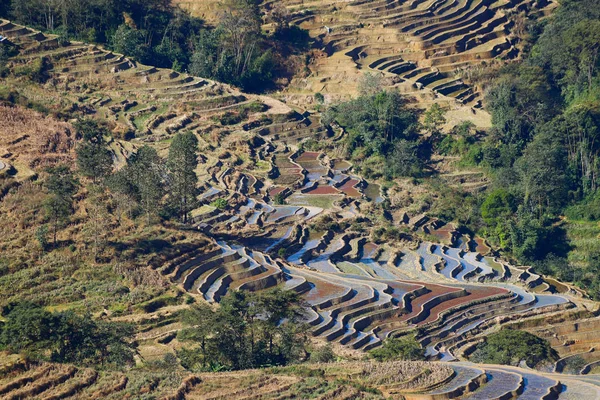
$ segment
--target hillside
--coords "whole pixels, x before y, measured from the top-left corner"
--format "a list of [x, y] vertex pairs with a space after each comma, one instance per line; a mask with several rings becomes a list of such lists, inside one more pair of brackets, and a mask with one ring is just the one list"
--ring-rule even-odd
[[[365, 71], [383, 71], [385, 87], [416, 98], [419, 107], [441, 104], [448, 108], [448, 126], [468, 115], [481, 126], [490, 124], [480, 104], [481, 88], [461, 76], [461, 69], [519, 56], [518, 36], [514, 33], [517, 10], [545, 15], [554, 4], [462, 2], [371, 2], [301, 3], [284, 1], [295, 21], [322, 42], [323, 57], [313, 59], [307, 78], [296, 77], [280, 96], [249, 94], [229, 85], [168, 69], [151, 67], [97, 45], [68, 40], [1, 19], [0, 34], [19, 48], [6, 62], [10, 72], [0, 82], [0, 180], [1, 184], [0, 305], [9, 309], [12, 303], [27, 300], [53, 312], [90, 313], [96, 321], [133, 324], [136, 366], [120, 370], [32, 360], [2, 352], [0, 395], [10, 398], [186, 398], [190, 399], [377, 398], [435, 399], [446, 398], [598, 398], [600, 389], [598, 378], [598, 306], [583, 290], [514, 263], [483, 238], [452, 221], [434, 216], [430, 209], [444, 207], [445, 195], [453, 190], [483, 191], [489, 180], [480, 169], [460, 170], [443, 154], [424, 167], [441, 173], [445, 192], [435, 193], [416, 179], [367, 171], [368, 156], [346, 151], [353, 130], [323, 120], [324, 115], [312, 111], [316, 92], [333, 102], [358, 93], [359, 76]], [[298, 365], [232, 372], [191, 372], [184, 370], [186, 311], [203, 304], [214, 310], [236, 292], [264, 293], [273, 288], [294, 292], [301, 298], [309, 343], [318, 347], [331, 342], [336, 353], [352, 362]], [[105, 126], [111, 165], [107, 176], [126, 170], [145, 145], [169, 161], [173, 144], [188, 132], [198, 141], [194, 208], [181, 219], [146, 210], [136, 215], [110, 185], [99, 190], [99, 177], [78, 175], [81, 186], [72, 195], [72, 215], [55, 228], [55, 244], [40, 244], [53, 235], [39, 230], [52, 224], [47, 204], [52, 166], [65, 165], [81, 170], [78, 150], [86, 142], [78, 127], [85, 118]], [[474, 363], [469, 360], [486, 338], [508, 327], [544, 337], [556, 353], [556, 359], [536, 369]], [[361, 361], [366, 351], [383, 347], [386, 339], [412, 337], [423, 347], [426, 361], [386, 362]]]
[[[556, 6], [556, 2], [488, 1], [413, 1], [405, 3], [398, 1], [340, 1], [330, 2], [285, 0], [280, 2], [269, 1], [259, 3], [266, 22], [276, 14], [284, 14], [290, 24], [306, 30], [314, 41], [307, 72], [295, 78], [281, 96], [289, 103], [311, 108], [315, 105], [315, 93], [322, 93], [328, 102], [335, 102], [358, 94], [361, 77], [367, 72], [384, 76], [387, 85], [414, 99], [422, 109], [436, 103], [448, 108], [448, 119], [455, 124], [465, 120], [471, 121], [481, 128], [490, 128], [490, 115], [482, 109], [482, 96], [488, 71], [520, 58], [528, 21], [549, 15]], [[212, 24], [224, 7], [224, 1], [180, 1], [179, 5]], [[272, 29], [271, 23], [263, 29]]]

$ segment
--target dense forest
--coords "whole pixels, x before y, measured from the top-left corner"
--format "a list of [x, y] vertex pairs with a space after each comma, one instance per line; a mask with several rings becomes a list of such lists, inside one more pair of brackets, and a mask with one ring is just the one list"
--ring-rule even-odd
[[598, 273], [600, 248], [593, 246], [586, 248], [584, 260], [574, 260], [568, 256], [571, 246], [565, 231], [571, 229], [567, 221], [598, 221], [598, 191], [600, 115], [600, 78], [598, 74], [600, 43], [600, 9], [598, 1], [565, 1], [553, 16], [530, 27], [531, 48], [523, 62], [504, 67], [487, 92], [486, 103], [492, 115], [493, 128], [486, 140], [470, 146], [465, 155], [466, 160], [487, 169], [494, 180], [491, 189], [478, 204], [481, 218], [473, 224], [474, 228], [485, 233], [493, 243], [504, 248], [523, 263], [534, 263], [538, 272], [555, 274], [562, 279], [578, 283], [597, 299], [600, 295], [600, 282]]

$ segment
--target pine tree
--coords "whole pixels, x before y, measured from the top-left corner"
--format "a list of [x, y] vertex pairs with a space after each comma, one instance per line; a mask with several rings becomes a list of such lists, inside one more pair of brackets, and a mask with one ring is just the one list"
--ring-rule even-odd
[[156, 214], [164, 194], [163, 181], [164, 183], [164, 175], [163, 161], [159, 156], [155, 149], [148, 146], [141, 147], [133, 158], [130, 165], [133, 173], [134, 184], [136, 185], [139, 198], [140, 206], [146, 215], [148, 224], [152, 215]]
[[169, 150], [167, 165], [168, 166], [170, 182], [170, 199], [180, 218], [183, 223], [187, 223], [190, 211], [197, 205], [196, 197], [198, 178], [195, 171], [198, 163], [196, 155], [198, 147], [198, 141], [196, 137], [192, 132], [178, 134], [174, 137]]
[[76, 151], [77, 157], [77, 162], [79, 169], [83, 175], [91, 179], [95, 182], [99, 179], [105, 177], [110, 174], [113, 164], [111, 152], [107, 147], [104, 137], [108, 135], [108, 130], [91, 119], [79, 120], [75, 125], [78, 135], [83, 136], [83, 142], [78, 146]]
[[56, 246], [58, 225], [69, 217], [72, 211], [72, 197], [78, 189], [78, 182], [74, 177], [68, 166], [64, 165], [60, 165], [46, 170], [50, 174], [45, 184], [46, 187], [49, 192], [49, 196], [44, 203], [44, 207], [47, 215], [50, 219], [53, 226], [53, 245]]

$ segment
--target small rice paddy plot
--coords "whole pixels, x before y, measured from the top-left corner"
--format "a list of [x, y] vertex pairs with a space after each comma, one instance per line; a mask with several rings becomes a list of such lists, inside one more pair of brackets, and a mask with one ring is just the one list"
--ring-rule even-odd
[[422, 262], [422, 265], [426, 271], [431, 271], [435, 272], [435, 264], [440, 263], [440, 258], [436, 255], [430, 252], [431, 243], [423, 242], [416, 251], [420, 257]]
[[557, 292], [560, 293], [565, 293], [569, 291], [569, 287], [565, 285], [552, 278], [544, 277], [543, 280]]
[[600, 398], [600, 387], [590, 384], [577, 381], [565, 380], [561, 378], [561, 383], [563, 383], [560, 393], [557, 400], [573, 400], [592, 399], [596, 399]]
[[340, 194], [340, 193], [335, 187], [328, 185], [318, 185], [313, 188], [305, 192], [308, 195], [331, 195]]
[[254, 199], [248, 198], [248, 199], [245, 205], [241, 206], [239, 210], [238, 209], [238, 213], [242, 215], [254, 209], [256, 205], [256, 201]]
[[[429, 310], [429, 315], [423, 320], [417, 323], [417, 325], [422, 325], [437, 320], [441, 313], [452, 308], [467, 304], [473, 301], [479, 300], [479, 299], [493, 296], [502, 293], [502, 290], [490, 288], [484, 288], [484, 290], [471, 292], [466, 295], [459, 296], [442, 302], [436, 305]], [[441, 293], [448, 293], [459, 290], [457, 288], [447, 288], [439, 290], [445, 290]], [[463, 332], [465, 332], [474, 328], [469, 328]]]
[[473, 250], [483, 255], [489, 253], [490, 249], [485, 242], [481, 237], [478, 236], [474, 238], [475, 247]]
[[338, 188], [338, 189], [344, 193], [349, 197], [358, 198], [362, 196], [361, 193], [357, 190], [355, 186], [359, 183], [359, 179], [349, 179], [349, 180]]
[[402, 256], [399, 263], [397, 263], [397, 267], [400, 272], [409, 276], [415, 276], [418, 271], [419, 259], [417, 255], [413, 252], [407, 249], [402, 251]]
[[452, 239], [452, 235], [454, 231], [454, 227], [453, 227], [449, 224], [438, 229], [431, 231], [430, 234], [434, 236], [442, 243], [447, 245], [451, 244]]
[[[311, 289], [303, 295], [304, 298], [308, 303], [313, 305], [322, 303], [330, 299], [340, 297], [346, 293], [349, 289], [348, 287], [333, 283], [323, 279], [318, 279], [311, 275], [306, 275], [305, 277], [311, 284]], [[300, 274], [298, 275], [305, 276]]]
[[275, 196], [284, 191], [286, 189], [283, 187], [279, 186], [275, 186], [271, 188], [270, 188], [268, 192], [271, 197]]
[[294, 161], [298, 163], [303, 162], [313, 162], [318, 160], [320, 153], [318, 152], [305, 151], [297, 157]]
[[302, 208], [297, 206], [274, 206], [275, 211], [268, 216], [266, 222], [271, 223], [280, 222], [280, 221], [293, 216], [302, 210]]
[[318, 153], [310, 152], [305, 152], [297, 158], [294, 161], [307, 171], [307, 178], [311, 181], [316, 181], [328, 175], [329, 169], [318, 161]]
[[367, 258], [371, 258], [375, 253], [378, 249], [380, 247], [376, 244], [372, 242], [367, 242], [363, 245], [363, 249], [362, 251], [363, 257]]
[[329, 179], [333, 182], [337, 184], [338, 184], [343, 181], [346, 177], [348, 175], [336, 173]]
[[304, 206], [308, 211], [308, 212], [304, 218], [306, 222], [307, 221], [323, 212], [323, 209], [319, 207], [309, 206]]
[[343, 261], [336, 264], [340, 271], [341, 271], [346, 274], [352, 275], [360, 277], [371, 277], [371, 275], [367, 273], [364, 269], [357, 265], [357, 264], [345, 261]]
[[309, 261], [308, 266], [318, 271], [329, 273], [341, 273], [340, 269], [330, 261], [328, 257], [317, 257], [316, 259]]
[[282, 173], [280, 170], [280, 175], [273, 179], [273, 182], [277, 185], [288, 186], [293, 185], [302, 178], [302, 176], [298, 170], [297, 174], [296, 172], [283, 171]]
[[333, 264], [331, 263], [330, 258], [332, 254], [339, 250], [344, 246], [344, 242], [340, 239], [333, 239], [322, 253], [314, 259], [309, 261], [308, 266], [317, 270], [325, 270], [331, 272], [339, 272]]
[[419, 285], [406, 283], [404, 282], [392, 281], [388, 281], [387, 284], [391, 287], [392, 291], [390, 294], [395, 301], [401, 304], [404, 297], [407, 293], [417, 289], [421, 286]]
[[461, 254], [460, 256], [461, 249], [455, 248], [448, 248], [447, 252], [449, 256], [459, 261], [463, 268], [455, 277], [456, 280], [464, 281], [466, 275], [476, 270], [477, 266], [470, 263], [462, 258]]
[[455, 332], [455, 335], [458, 336], [462, 335], [474, 329], [480, 325], [485, 321], [482, 320], [478, 320], [480, 321], [474, 321], [467, 324], [462, 327]]
[[320, 208], [324, 210], [328, 210], [334, 208], [334, 203], [342, 199], [343, 196], [338, 194], [330, 195], [323, 195], [307, 194], [295, 193], [286, 199], [287, 204], [291, 205], [300, 206], [305, 206], [316, 207]]
[[549, 286], [546, 282], [542, 282], [542, 283], [537, 285], [530, 289], [530, 291], [536, 294], [547, 293], [548, 293], [550, 287]]
[[547, 306], [563, 304], [567, 303], [568, 301], [567, 299], [561, 296], [555, 295], [544, 294], [536, 295], [536, 301], [533, 308], [539, 308]]
[[264, 211], [258, 210], [256, 211], [254, 211], [248, 219], [247, 221], [249, 225], [253, 225], [257, 224], [258, 220], [258, 219], [263, 212]]
[[396, 279], [397, 277], [390, 271], [383, 266], [377, 261], [370, 258], [364, 258], [360, 260], [360, 264], [365, 266], [375, 274], [375, 277], [383, 279]]
[[380, 185], [372, 183], [369, 183], [365, 189], [364, 188], [364, 193], [368, 200], [372, 201], [378, 204], [384, 201], [384, 199], [381, 193]]
[[487, 263], [493, 270], [497, 272], [498, 276], [503, 276], [505, 271], [503, 265], [498, 262], [492, 257], [487, 256], [483, 258]]
[[383, 246], [383, 248], [378, 257], [377, 258], [378, 261], [382, 263], [388, 263], [392, 255], [390, 250], [387, 246]]
[[453, 271], [460, 266], [459, 262], [455, 259], [448, 256], [443, 250], [441, 246], [436, 245], [432, 253], [443, 258], [445, 261], [445, 267], [439, 272], [444, 276], [449, 279], [454, 279], [453, 275]]
[[199, 196], [200, 201], [201, 200], [204, 200], [209, 198], [221, 192], [221, 190], [217, 188], [211, 187], [210, 188]]
[[494, 271], [485, 258], [479, 259], [479, 253], [470, 252], [463, 255], [464, 260], [475, 266], [481, 270], [480, 275], [490, 275], [494, 273]]
[[519, 300], [517, 304], [532, 304], [536, 300], [536, 296], [528, 292], [522, 288], [515, 285], [508, 284], [502, 283], [494, 283], [493, 286], [502, 288], [507, 289], [519, 296]]
[[280, 170], [284, 170], [288, 173], [300, 173], [301, 169], [300, 166], [290, 160], [287, 154], [282, 154], [280, 153], [275, 155], [275, 164]]
[[470, 250], [468, 248], [468, 239], [463, 236], [461, 236], [457, 238], [455, 246], [461, 250], [466, 251]]
[[301, 258], [305, 253], [310, 251], [314, 249], [318, 244], [320, 242], [320, 238], [314, 238], [316, 239], [311, 239], [307, 241], [301, 249], [287, 258], [287, 261], [293, 264], [301, 264], [302, 262]]
[[[425, 311], [424, 305], [433, 299], [445, 294], [458, 291], [461, 289], [433, 284], [427, 284], [425, 285], [429, 292], [417, 297], [411, 301], [411, 305], [412, 311], [409, 313], [404, 315], [399, 319], [402, 321], [407, 321], [419, 315]], [[426, 323], [435, 320], [440, 312], [450, 307], [448, 300], [431, 309], [428, 313], [427, 317], [417, 324]]]
[[338, 159], [337, 159], [333, 161], [333, 168], [336, 172], [340, 173], [344, 173], [345, 172], [351, 167], [350, 163], [344, 160]]
[[265, 252], [268, 252], [284, 242], [284, 241], [290, 237], [293, 231], [293, 226], [288, 226], [290, 227], [278, 229], [275, 233], [274, 233], [269, 241], [271, 242], [265, 250]]
[[204, 205], [199, 208], [192, 211], [191, 213], [191, 217], [194, 218], [200, 217], [203, 215], [208, 214], [216, 210], [216, 208], [212, 206], [208, 205]]

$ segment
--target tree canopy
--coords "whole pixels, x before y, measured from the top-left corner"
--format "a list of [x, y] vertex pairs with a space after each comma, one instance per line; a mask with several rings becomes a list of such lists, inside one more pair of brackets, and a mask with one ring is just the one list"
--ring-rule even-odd
[[133, 364], [133, 358], [135, 346], [132, 340], [135, 328], [127, 324], [92, 320], [90, 315], [81, 316], [71, 311], [52, 313], [32, 303], [21, 302], [4, 307], [2, 315], [6, 320], [0, 327], [0, 346], [14, 352], [21, 352], [27, 354], [35, 359], [69, 363], [77, 363], [87, 365], [108, 365], [120, 367]]
[[557, 360], [558, 356], [547, 341], [527, 332], [523, 331], [508, 329], [504, 329], [486, 337], [484, 342], [478, 346], [476, 351], [471, 357], [473, 361], [494, 364], [501, 364], [518, 366], [521, 362], [525, 362], [529, 367], [533, 368], [543, 363], [551, 363]]

